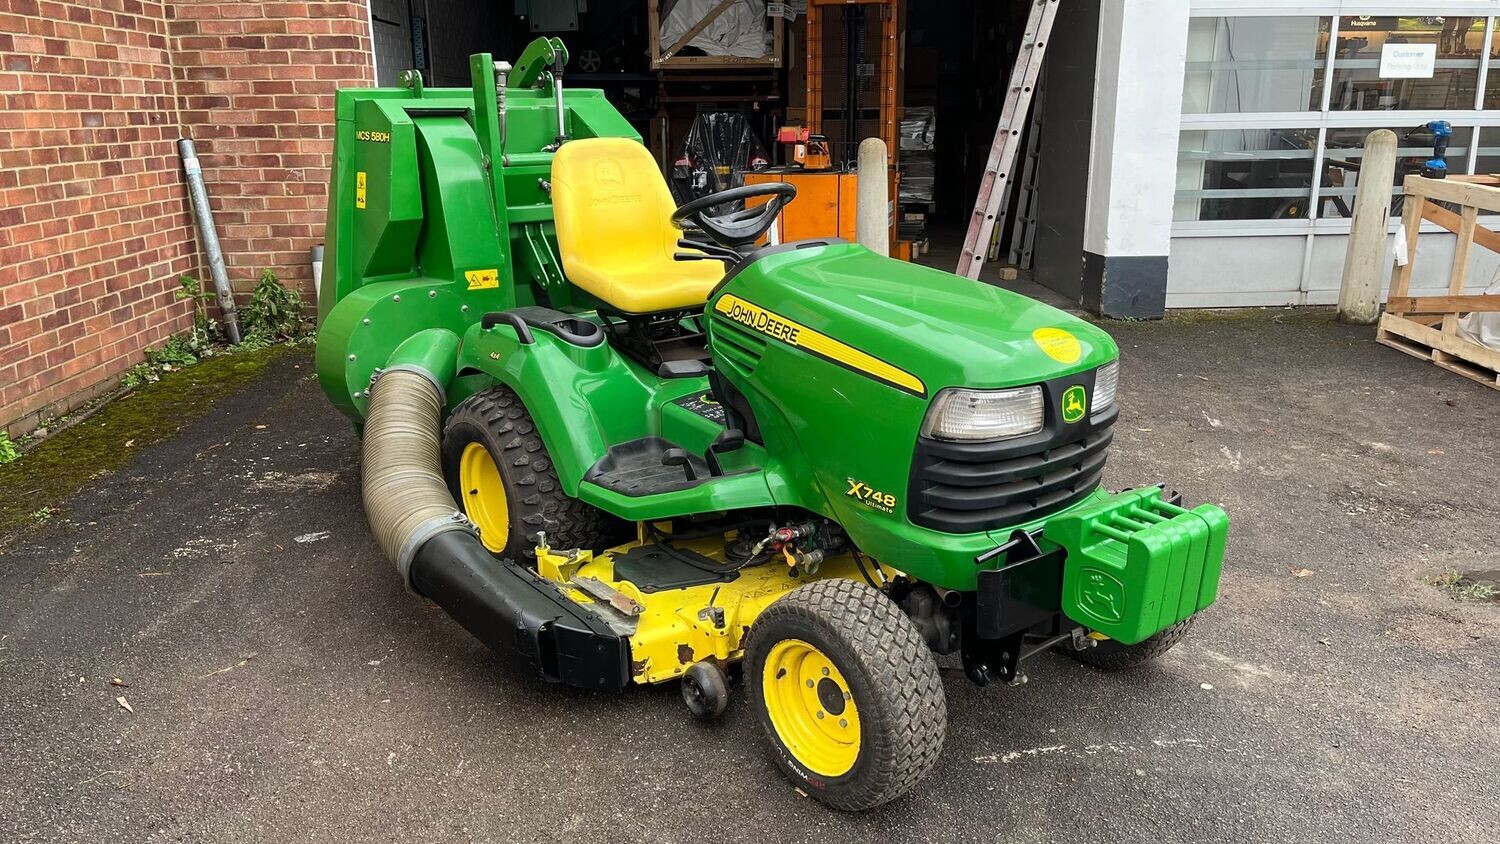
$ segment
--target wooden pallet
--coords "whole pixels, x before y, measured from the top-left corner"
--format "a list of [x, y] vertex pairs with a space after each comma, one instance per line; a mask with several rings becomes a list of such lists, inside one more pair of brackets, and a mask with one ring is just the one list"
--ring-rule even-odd
[[[1457, 177], [1446, 180], [1433, 180], [1411, 175], [1405, 181], [1406, 199], [1403, 208], [1408, 260], [1395, 270], [1386, 307], [1377, 332], [1378, 342], [1500, 391], [1500, 353], [1456, 333], [1459, 320], [1463, 313], [1500, 311], [1500, 295], [1463, 295], [1470, 257], [1474, 245], [1500, 252], [1500, 234], [1476, 225], [1480, 210], [1500, 214], [1500, 190], [1493, 176]], [[1409, 292], [1420, 227], [1424, 219], [1458, 235], [1447, 296], [1411, 297]], [[1443, 201], [1462, 208], [1456, 213], [1434, 203]]]
[[[1397, 332], [1410, 327], [1402, 324], [1387, 325], [1383, 323], [1378, 334], [1378, 341], [1384, 345], [1418, 358], [1429, 361], [1440, 367], [1500, 391], [1500, 364], [1493, 360], [1488, 362], [1471, 360], [1460, 354], [1453, 354], [1415, 338], [1405, 336]], [[1500, 354], [1465, 340], [1466, 345], [1480, 348], [1500, 358]], [[1441, 337], [1441, 333], [1418, 323], [1417, 328], [1425, 328]]]

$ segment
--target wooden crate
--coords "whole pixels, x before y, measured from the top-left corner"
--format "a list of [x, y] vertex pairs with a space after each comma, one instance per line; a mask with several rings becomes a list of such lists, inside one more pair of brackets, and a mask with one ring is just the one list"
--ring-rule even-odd
[[688, 56], [678, 55], [702, 30], [735, 4], [738, 0], [723, 0], [665, 51], [660, 47], [661, 17], [660, 0], [648, 0], [648, 26], [649, 54], [652, 69], [706, 70], [780, 68], [782, 63], [785, 22], [779, 15], [771, 18], [772, 48], [769, 57], [751, 58], [731, 56]]
[[[1386, 305], [1377, 333], [1378, 342], [1491, 387], [1500, 390], [1500, 353], [1457, 334], [1458, 321], [1463, 313], [1500, 311], [1500, 295], [1463, 295], [1471, 253], [1475, 244], [1500, 254], [1500, 234], [1477, 225], [1479, 212], [1500, 213], [1500, 176], [1487, 175], [1436, 180], [1415, 176], [1406, 177], [1403, 222], [1406, 237], [1407, 261], [1395, 268]], [[1447, 296], [1410, 297], [1410, 283], [1417, 251], [1419, 231], [1424, 219], [1458, 235]], [[1436, 203], [1440, 202], [1459, 207], [1457, 212]]]

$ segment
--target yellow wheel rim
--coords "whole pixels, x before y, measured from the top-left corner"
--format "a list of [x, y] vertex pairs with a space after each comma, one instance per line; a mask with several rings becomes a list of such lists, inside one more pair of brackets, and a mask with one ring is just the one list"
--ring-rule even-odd
[[816, 647], [802, 640], [788, 639], [774, 645], [765, 661], [762, 687], [764, 699], [771, 723], [782, 743], [797, 761], [813, 773], [828, 777], [841, 776], [853, 768], [860, 752], [860, 724], [858, 710], [848, 683], [833, 662]]
[[481, 541], [488, 550], [497, 553], [504, 551], [508, 541], [509, 529], [508, 500], [498, 467], [485, 446], [476, 441], [466, 446], [461, 456], [459, 470], [461, 490], [465, 512], [480, 530]]

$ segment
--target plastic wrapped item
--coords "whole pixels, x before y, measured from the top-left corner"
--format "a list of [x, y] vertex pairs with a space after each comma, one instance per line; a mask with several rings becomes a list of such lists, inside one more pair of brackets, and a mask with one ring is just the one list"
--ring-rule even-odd
[[673, 163], [670, 182], [674, 198], [680, 204], [712, 193], [743, 185], [743, 171], [762, 169], [769, 165], [769, 160], [761, 143], [749, 126], [746, 116], [737, 112], [704, 112], [695, 118]]
[[[1500, 351], [1500, 312], [1474, 312], [1460, 318], [1457, 329], [1459, 335], [1490, 349]], [[1483, 291], [1485, 295], [1500, 295], [1500, 270], [1497, 270], [1496, 276], [1488, 287]]]
[[902, 175], [899, 192], [899, 201], [903, 203], [920, 203], [929, 204], [934, 202], [935, 180], [935, 157], [930, 153], [923, 155], [904, 155], [900, 163]]
[[[770, 55], [772, 48], [772, 36], [766, 25], [766, 6], [763, 0], [738, 0], [734, 4], [720, 13], [685, 45], [702, 51], [702, 55], [723, 57], [762, 58]], [[660, 49], [666, 51], [720, 5], [719, 0], [679, 0], [662, 15], [659, 40]]]
[[906, 107], [899, 127], [900, 149], [903, 154], [913, 151], [926, 151], [931, 153], [934, 149], [935, 127], [935, 110], [931, 107]]
[[935, 174], [936, 166], [934, 109], [930, 107], [907, 107], [899, 124], [900, 166], [902, 174], [898, 198], [901, 203], [922, 204], [931, 204], [935, 202]]

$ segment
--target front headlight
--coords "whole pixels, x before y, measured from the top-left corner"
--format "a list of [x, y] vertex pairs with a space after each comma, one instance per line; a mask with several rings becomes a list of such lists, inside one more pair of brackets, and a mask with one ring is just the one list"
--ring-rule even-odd
[[923, 436], [946, 441], [975, 442], [1003, 439], [1034, 433], [1042, 429], [1044, 418], [1044, 400], [1041, 386], [1032, 386], [995, 391], [981, 391], [953, 388], [943, 390], [936, 397], [928, 413], [922, 429]]
[[1110, 407], [1115, 402], [1118, 383], [1119, 359], [1115, 360], [1097, 369], [1094, 391], [1091, 406], [1091, 414], [1095, 414]]

